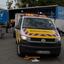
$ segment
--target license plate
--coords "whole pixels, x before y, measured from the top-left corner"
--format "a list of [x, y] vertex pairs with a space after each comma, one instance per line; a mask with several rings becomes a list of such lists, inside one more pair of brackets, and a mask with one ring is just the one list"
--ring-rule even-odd
[[50, 51], [38, 51], [35, 53], [42, 54], [50, 54]]

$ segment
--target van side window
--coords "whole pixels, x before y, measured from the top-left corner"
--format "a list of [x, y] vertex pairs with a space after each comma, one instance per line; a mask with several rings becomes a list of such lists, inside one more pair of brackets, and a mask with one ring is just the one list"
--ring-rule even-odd
[[19, 29], [21, 28], [22, 18], [20, 18], [18, 23], [16, 27]]
[[19, 26], [21, 29], [22, 18], [20, 18], [19, 21]]

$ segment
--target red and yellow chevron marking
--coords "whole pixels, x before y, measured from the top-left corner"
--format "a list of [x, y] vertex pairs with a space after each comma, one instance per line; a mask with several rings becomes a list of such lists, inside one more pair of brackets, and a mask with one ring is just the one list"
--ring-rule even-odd
[[53, 30], [48, 30], [36, 29], [23, 29], [25, 33], [26, 34], [31, 37], [36, 38], [56, 38], [57, 36], [55, 31]]

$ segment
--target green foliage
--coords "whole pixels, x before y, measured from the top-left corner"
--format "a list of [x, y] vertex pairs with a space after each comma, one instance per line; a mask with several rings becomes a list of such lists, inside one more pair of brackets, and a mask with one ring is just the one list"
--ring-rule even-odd
[[63, 5], [64, 7], [64, 0], [20, 0], [23, 4], [22, 8], [23, 7], [27, 6], [25, 5], [28, 4], [28, 6], [37, 6], [50, 5], [57, 5], [55, 4], [59, 5]]

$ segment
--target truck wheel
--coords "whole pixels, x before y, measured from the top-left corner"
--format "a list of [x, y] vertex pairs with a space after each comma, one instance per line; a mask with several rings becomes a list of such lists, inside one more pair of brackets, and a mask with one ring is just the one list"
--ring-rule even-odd
[[19, 44], [17, 44], [17, 55], [21, 57], [25, 57], [25, 55], [21, 50], [21, 48]]

